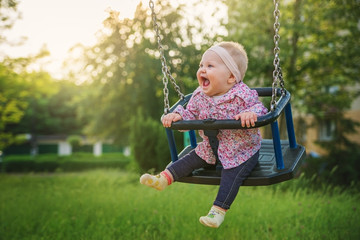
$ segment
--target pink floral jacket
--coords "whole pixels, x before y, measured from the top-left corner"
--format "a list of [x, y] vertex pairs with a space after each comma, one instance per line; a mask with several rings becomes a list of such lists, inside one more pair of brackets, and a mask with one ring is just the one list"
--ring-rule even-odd
[[[254, 112], [259, 116], [266, 114], [268, 110], [264, 106], [259, 100], [257, 92], [250, 89], [245, 83], [241, 82], [235, 85], [224, 95], [215, 101], [212, 97], [210, 97], [203, 93], [200, 87], [195, 90], [186, 107], [178, 106], [173, 112], [180, 114], [184, 120], [201, 120], [210, 118], [217, 119], [234, 119], [234, 116], [240, 113], [250, 111]], [[260, 149], [261, 145], [261, 134], [258, 128], [252, 129], [220, 130], [218, 136], [219, 141], [218, 156], [224, 168], [228, 169], [236, 167], [246, 161]], [[203, 141], [199, 143], [195, 150], [199, 157], [211, 164], [215, 164], [216, 160], [215, 156], [212, 151], [208, 138], [201, 129], [198, 134], [202, 137]]]

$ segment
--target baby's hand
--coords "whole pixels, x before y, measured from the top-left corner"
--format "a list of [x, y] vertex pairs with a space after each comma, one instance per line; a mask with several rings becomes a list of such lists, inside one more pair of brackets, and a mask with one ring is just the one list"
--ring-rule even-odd
[[257, 120], [257, 114], [253, 112], [243, 112], [245, 113], [241, 113], [235, 116], [234, 118], [237, 120], [241, 119], [241, 123], [242, 127], [245, 127], [245, 125], [249, 128], [250, 126], [254, 127]]
[[162, 123], [164, 127], [171, 127], [172, 122], [175, 122], [183, 119], [182, 118], [178, 113], [170, 113], [162, 117]]

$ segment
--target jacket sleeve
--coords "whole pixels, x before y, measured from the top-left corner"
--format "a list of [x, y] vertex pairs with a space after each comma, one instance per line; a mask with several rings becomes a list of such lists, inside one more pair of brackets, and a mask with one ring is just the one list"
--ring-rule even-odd
[[249, 94], [243, 95], [243, 99], [245, 103], [246, 108], [242, 111], [240, 112], [253, 112], [257, 114], [259, 116], [266, 114], [268, 111], [268, 110], [259, 99], [258, 95], [256, 91], [257, 90], [250, 90], [249, 88]]
[[196, 120], [199, 115], [199, 111], [196, 102], [196, 95], [192, 97], [191, 97], [185, 109], [182, 105], [180, 105], [175, 108], [173, 112], [176, 113], [180, 114], [183, 120]]

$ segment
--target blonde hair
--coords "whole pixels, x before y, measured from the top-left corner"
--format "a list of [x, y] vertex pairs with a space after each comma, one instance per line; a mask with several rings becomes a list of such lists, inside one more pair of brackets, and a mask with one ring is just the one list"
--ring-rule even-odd
[[233, 59], [237, 65], [239, 70], [240, 70], [241, 76], [241, 81], [243, 80], [248, 66], [248, 59], [247, 54], [243, 46], [243, 45], [240, 44], [236, 42], [226, 41], [227, 42], [222, 42], [217, 45], [225, 49], [226, 49]]

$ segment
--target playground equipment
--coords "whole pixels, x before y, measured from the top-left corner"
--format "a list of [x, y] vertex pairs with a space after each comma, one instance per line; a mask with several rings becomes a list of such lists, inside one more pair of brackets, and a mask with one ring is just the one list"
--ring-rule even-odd
[[[259, 160], [257, 165], [250, 175], [243, 183], [244, 186], [251, 186], [270, 185], [294, 178], [305, 156], [305, 148], [296, 142], [291, 106], [290, 102], [291, 96], [289, 92], [285, 89], [284, 81], [280, 64], [279, 32], [280, 24], [279, 19], [280, 15], [279, 6], [279, 0], [274, 0], [274, 57], [273, 64], [274, 66], [272, 87], [262, 88], [254, 88], [260, 97], [271, 97], [270, 110], [266, 115], [259, 116], [253, 128], [257, 128], [267, 125], [271, 125], [272, 139], [263, 139], [261, 146]], [[171, 155], [172, 162], [176, 161], [197, 146], [195, 130], [203, 130], [205, 135], [209, 138], [210, 144], [213, 151], [216, 155], [219, 143], [217, 137], [219, 130], [224, 129], [242, 129], [240, 121], [231, 119], [226, 120], [207, 119], [203, 120], [180, 121], [172, 123], [171, 127], [166, 129]], [[179, 105], [185, 106], [191, 97], [191, 93], [185, 96], [180, 90], [167, 65], [159, 31], [158, 19], [154, 10], [154, 1], [150, 0], [149, 5], [151, 9], [154, 28], [156, 34], [162, 67], [164, 90], [164, 114], [170, 113]], [[219, 161], [214, 167], [198, 169], [192, 172], [192, 174], [179, 180], [180, 182], [217, 185], [220, 183], [222, 166]], [[177, 153], [173, 130], [189, 130], [190, 145], [185, 147], [179, 154]], [[288, 140], [281, 140], [277, 118], [284, 112], [286, 121]], [[180, 99], [175, 105], [170, 108], [168, 98], [169, 92], [167, 86], [170, 80]]]

